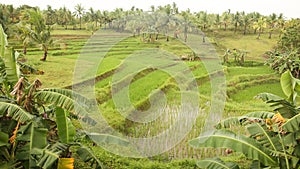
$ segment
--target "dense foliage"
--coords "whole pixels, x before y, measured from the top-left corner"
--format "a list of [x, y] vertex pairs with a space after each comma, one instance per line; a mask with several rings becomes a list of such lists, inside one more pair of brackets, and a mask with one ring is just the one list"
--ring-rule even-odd
[[[274, 112], [254, 112], [238, 117], [233, 117], [223, 120], [217, 124], [216, 129], [211, 135], [204, 135], [191, 141], [190, 144], [195, 147], [219, 147], [232, 149], [237, 152], [243, 153], [245, 156], [253, 161], [251, 168], [255, 168], [268, 167], [285, 169], [295, 168], [299, 167], [300, 152], [299, 135], [300, 130], [299, 109], [296, 99], [297, 99], [300, 85], [300, 80], [293, 77], [289, 71], [286, 71], [281, 77], [281, 86], [287, 98], [283, 98], [273, 94], [267, 93], [262, 93], [257, 96], [258, 97], [275, 107]], [[207, 159], [198, 162], [198, 166], [206, 168], [216, 168], [220, 167], [229, 168], [239, 168], [235, 163], [226, 163], [216, 157], [215, 159]], [[245, 127], [247, 134], [236, 134], [229, 129], [233, 126], [240, 126]]]
[[[77, 147], [77, 153], [83, 161], [87, 162], [91, 161], [91, 165], [97, 168], [103, 168], [102, 164], [95, 156], [90, 149], [84, 146], [79, 142], [82, 138], [90, 134], [82, 130], [76, 129], [70, 119], [71, 117], [77, 119], [84, 118], [88, 119], [88, 115], [86, 108], [89, 104], [89, 100], [69, 90], [52, 88], [45, 89], [41, 89], [42, 84], [40, 80], [36, 79], [33, 83], [29, 83], [24, 75], [19, 67], [25, 65], [20, 65], [17, 59], [19, 54], [12, 49], [8, 47], [6, 35], [0, 25], [0, 89], [1, 93], [0, 100], [0, 166], [7, 168], [64, 168], [73, 166], [72, 152], [70, 149], [71, 145]], [[126, 145], [126, 141], [108, 135], [100, 134], [95, 136], [100, 138], [107, 143], [114, 142], [115, 144]], [[77, 101], [73, 96], [80, 97], [80, 101]], [[75, 106], [79, 108], [75, 112], [74, 108]]]
[[300, 25], [300, 19], [294, 19], [287, 22], [282, 32], [282, 34], [277, 46], [274, 50], [266, 53], [268, 55], [269, 59], [267, 60], [267, 64], [273, 69], [277, 71], [277, 72], [281, 74], [287, 70], [291, 71], [294, 77], [299, 78], [300, 78], [300, 31], [299, 33]]
[[[152, 161], [148, 159], [135, 160], [114, 156], [102, 150], [95, 153], [81, 143], [90, 134], [80, 129], [75, 129], [72, 119], [79, 120], [86, 117], [89, 100], [68, 90], [62, 89], [42, 89], [40, 80], [36, 80], [31, 84], [23, 74], [40, 72], [20, 61], [20, 55], [7, 45], [6, 33], [11, 38], [15, 38], [23, 44], [23, 54], [27, 55], [27, 48], [35, 45], [40, 47], [43, 52], [42, 62], [47, 60], [48, 50], [56, 43], [52, 37], [52, 29], [85, 29], [93, 33], [99, 29], [113, 29], [119, 32], [129, 32], [140, 41], [158, 47], [164, 47], [154, 44], [160, 40], [170, 44], [171, 35], [174, 39], [179, 38], [185, 42], [189, 40], [188, 33], [200, 34], [200, 30], [206, 33], [217, 34], [222, 31], [232, 31], [236, 36], [239, 32], [242, 35], [255, 34], [254, 41], [260, 41], [262, 33], [267, 33], [270, 39], [278, 33], [282, 33], [276, 49], [269, 53], [269, 64], [282, 75], [281, 81], [286, 98], [265, 93], [258, 96], [276, 107], [275, 112], [256, 112], [237, 117], [227, 119], [219, 123], [213, 135], [206, 136], [190, 141], [194, 147], [225, 147], [242, 153], [253, 161], [252, 168], [266, 167], [295, 168], [299, 167], [299, 123], [297, 98], [300, 82], [293, 77], [299, 78], [299, 33], [300, 25], [298, 20], [285, 21], [282, 15], [273, 14], [269, 16], [264, 16], [256, 12], [251, 13], [226, 11], [222, 14], [210, 14], [204, 11], [192, 13], [190, 10], [180, 11], [174, 2], [172, 5], [168, 5], [156, 7], [152, 6], [150, 11], [146, 11], [133, 7], [128, 11], [118, 8], [112, 11], [88, 9], [84, 9], [81, 4], [77, 4], [73, 12], [66, 8], [53, 9], [49, 5], [45, 11], [25, 5], [15, 8], [11, 5], [0, 5], [0, 23], [3, 27], [6, 34], [1, 30], [0, 71], [1, 96], [0, 101], [0, 166], [15, 168], [64, 168], [68, 166], [72, 169], [73, 162], [72, 158], [76, 151], [83, 162], [88, 162], [93, 168], [103, 168], [102, 161], [104, 161], [104, 165], [111, 168], [196, 168], [195, 160], [181, 160], [163, 163], [171, 158]], [[245, 73], [244, 77], [240, 76], [237, 81], [230, 81], [227, 95], [261, 82], [278, 80], [278, 77], [270, 76], [249, 76]], [[235, 48], [229, 50], [218, 43], [214, 44], [226, 51], [222, 60], [230, 66], [229, 57], [233, 58], [235, 65], [245, 65], [245, 60], [249, 51]], [[217, 158], [199, 161], [197, 166], [211, 168], [238, 168], [237, 164], [223, 161]], [[236, 124], [246, 128], [248, 135], [237, 135], [228, 129]], [[108, 142], [112, 142], [127, 146], [127, 141], [106, 135], [98, 135]], [[109, 85], [98, 99], [102, 101], [110, 98]], [[196, 60], [197, 54], [193, 53], [180, 58], [191, 61]], [[208, 78], [209, 74], [199, 76], [197, 80], [201, 86]], [[213, 43], [213, 39], [209, 39], [202, 33], [201, 41], [205, 44], [208, 39]], [[79, 111], [74, 111], [74, 104], [80, 107]], [[79, 163], [77, 167], [84, 167], [87, 165]], [[72, 96], [81, 98], [79, 103]], [[200, 65], [195, 65], [194, 69], [200, 69]], [[131, 130], [125, 123], [126, 129]], [[159, 75], [156, 79], [163, 79]], [[110, 111], [110, 116], [115, 116]], [[60, 51], [55, 51], [60, 55]], [[290, 70], [291, 74], [286, 71]]]

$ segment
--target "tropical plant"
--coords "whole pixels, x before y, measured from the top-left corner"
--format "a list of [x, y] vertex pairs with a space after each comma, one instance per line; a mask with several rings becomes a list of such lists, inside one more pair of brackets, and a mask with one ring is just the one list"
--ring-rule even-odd
[[182, 17], [178, 17], [180, 22], [179, 22], [181, 27], [182, 27], [184, 35], [184, 42], [187, 42], [187, 33], [195, 26], [192, 23], [190, 17], [191, 19], [191, 13], [188, 11], [182, 11], [181, 14]]
[[46, 26], [46, 24], [44, 20], [40, 11], [39, 10], [31, 9], [27, 11], [28, 18], [27, 22], [31, 24], [30, 36], [33, 41], [39, 45], [40, 45], [44, 53], [43, 57], [39, 60], [44, 61], [46, 61], [48, 54], [48, 50], [51, 45], [53, 45], [53, 40], [51, 37], [51, 32], [50, 34], [51, 28], [50, 26]]
[[30, 30], [30, 25], [29, 25], [24, 22], [21, 22], [17, 23], [15, 28], [16, 28], [15, 36], [18, 40], [22, 41], [23, 47], [23, 54], [25, 55], [27, 54], [27, 50], [28, 44], [29, 46], [32, 42], [32, 40], [30, 36], [31, 28]]
[[234, 14], [232, 18], [232, 22], [234, 26], [234, 32], [235, 34], [237, 30], [241, 23], [241, 16], [239, 12], [236, 12], [236, 14]]
[[[281, 77], [281, 83], [282, 89], [287, 98], [285, 99], [276, 95], [268, 93], [262, 93], [257, 96], [268, 103], [275, 108], [274, 112], [254, 112], [238, 117], [231, 117], [220, 122], [216, 126], [216, 130], [211, 133], [213, 134], [204, 135], [190, 141], [190, 145], [194, 147], [203, 147], [226, 148], [242, 153], [249, 159], [253, 160], [252, 168], [270, 167], [275, 168], [284, 168], [288, 169], [293, 168], [297, 168], [300, 166], [299, 162], [300, 154], [299, 134], [300, 130], [300, 120], [299, 109], [296, 102], [300, 86], [300, 80], [294, 78], [290, 72], [286, 71]], [[219, 159], [215, 159], [211, 160], [199, 161], [199, 167], [213, 168], [213, 166], [227, 168], [237, 168], [233, 165], [226, 165], [226, 163]], [[236, 134], [229, 129], [233, 126], [241, 126], [246, 128], [247, 134]]]
[[246, 14], [244, 13], [246, 12], [242, 12], [241, 15], [241, 26], [243, 26], [243, 34], [245, 35], [247, 33], [247, 29], [251, 23], [252, 19], [250, 15]]
[[269, 31], [269, 39], [270, 39], [272, 38], [272, 34], [277, 25], [277, 15], [273, 13], [273, 14], [270, 15], [267, 19], [267, 23]]
[[259, 32], [258, 33], [257, 39], [260, 39], [261, 34], [263, 30], [263, 29], [267, 27], [266, 18], [262, 17], [260, 17], [257, 21], [253, 23], [253, 29], [254, 29]]
[[227, 11], [223, 12], [222, 17], [222, 22], [224, 26], [224, 30], [226, 31], [228, 26], [230, 23], [230, 9]]
[[47, 5], [47, 10], [44, 11], [44, 16], [46, 25], [53, 25], [56, 21], [57, 16], [56, 16], [55, 12], [50, 5]]
[[67, 29], [69, 28], [67, 27], [72, 18], [72, 15], [70, 10], [68, 10], [64, 5], [64, 7], [59, 9], [59, 14], [60, 24], [66, 27], [64, 28]]
[[75, 7], [75, 11], [74, 14], [78, 19], [79, 17], [80, 30], [82, 27], [81, 28], [82, 23], [82, 18], [84, 14], [85, 10], [82, 6], [81, 4], [77, 4]]
[[275, 49], [266, 53], [267, 56], [269, 56], [268, 60], [266, 62], [271, 68], [275, 70], [279, 73], [281, 74], [288, 70], [291, 72], [294, 77], [299, 78], [300, 78], [300, 58], [299, 60], [300, 53], [299, 48], [300, 50], [300, 34], [298, 30], [300, 29], [300, 20], [298, 19], [296, 20], [292, 20], [286, 23], [286, 25], [283, 31], [283, 35], [280, 38]]
[[[78, 135], [87, 135], [100, 138], [103, 142], [126, 145], [127, 141], [116, 137], [105, 134], [96, 134], [84, 132], [76, 132], [75, 128], [70, 119], [72, 117], [79, 118], [88, 118], [86, 107], [87, 107], [90, 101], [86, 98], [69, 90], [63, 89], [40, 89], [42, 84], [37, 78], [33, 83], [29, 83], [21, 73], [16, 58], [17, 53], [13, 49], [8, 48], [7, 37], [0, 25], [0, 87], [1, 91], [0, 102], [0, 165], [6, 168], [56, 168], [57, 164], [60, 168], [63, 164], [61, 157], [72, 157], [70, 146], [80, 146], [77, 150], [78, 155], [86, 162], [91, 161], [91, 165], [95, 165], [96, 168], [103, 168], [102, 164], [95, 156], [90, 149], [77, 142]], [[90, 118], [86, 123], [93, 122]], [[74, 96], [80, 100], [76, 100]]]

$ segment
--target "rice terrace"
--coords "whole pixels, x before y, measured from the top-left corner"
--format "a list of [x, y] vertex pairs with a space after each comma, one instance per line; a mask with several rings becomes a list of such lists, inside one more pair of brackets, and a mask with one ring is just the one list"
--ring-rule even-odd
[[[195, 7], [196, 2], [183, 4], [179, 1], [164, 3], [156, 1], [119, 1], [115, 4], [102, 1], [92, 3], [78, 0], [69, 5], [66, 1], [39, 3], [10, 1], [0, 1], [0, 169], [39, 169], [84, 169], [193, 169], [197, 168], [214, 169], [263, 168], [300, 169], [300, 111], [299, 107], [300, 77], [300, 24], [299, 13], [292, 15], [292, 10], [286, 12], [278, 12], [276, 4], [287, 10], [289, 6], [297, 6], [298, 2], [291, 0], [285, 4], [274, 1], [274, 9], [251, 11], [239, 7], [241, 3], [224, 5], [223, 11], [210, 11], [210, 2], [199, 2], [200, 9]], [[251, 9], [256, 4], [244, 1]]]

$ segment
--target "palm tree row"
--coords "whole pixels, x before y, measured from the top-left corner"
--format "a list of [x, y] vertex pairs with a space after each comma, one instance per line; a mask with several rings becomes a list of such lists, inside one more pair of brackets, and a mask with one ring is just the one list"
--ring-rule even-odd
[[[112, 28], [119, 32], [126, 31], [130, 31], [134, 35], [143, 33], [143, 40], [151, 42], [158, 39], [159, 34], [165, 35], [167, 41], [169, 41], [170, 34], [174, 34], [174, 38], [180, 37], [181, 32], [183, 36], [182, 40], [187, 41], [188, 33], [193, 31], [197, 32], [200, 30], [204, 32], [211, 31], [216, 32], [220, 30], [227, 31], [233, 31], [237, 33], [241, 32], [245, 35], [251, 33], [257, 34], [257, 39], [260, 39], [262, 33], [266, 31], [271, 39], [274, 31], [281, 32], [285, 24], [284, 18], [282, 14], [279, 15], [273, 14], [269, 16], [264, 16], [256, 12], [249, 13], [241, 12], [232, 13], [230, 9], [220, 14], [212, 14], [202, 11], [193, 13], [189, 10], [179, 12], [177, 5], [174, 3], [171, 5], [159, 6], [157, 7], [151, 6], [151, 10], [144, 12], [143, 10], [133, 7], [129, 10], [125, 10], [118, 8], [112, 11], [102, 11], [91, 8], [87, 10], [80, 4], [76, 5], [73, 12], [65, 7], [54, 9], [48, 5], [46, 9], [41, 11], [39, 8], [25, 5], [15, 8], [11, 5], [4, 5], [0, 4], [0, 22], [9, 37], [14, 36], [23, 43], [23, 54], [27, 53], [27, 46], [34, 42], [42, 47], [44, 54], [41, 60], [45, 61], [48, 54], [48, 49], [53, 43], [51, 36], [51, 30], [54, 25], [59, 25], [67, 29], [71, 25], [75, 30], [78, 24], [80, 29], [84, 28], [81, 26], [85, 24], [87, 30], [94, 32], [100, 28]], [[204, 33], [203, 35], [203, 42], [205, 42]]]
[[[111, 26], [112, 21], [131, 15], [139, 15], [143, 13], [164, 12], [167, 16], [180, 15], [186, 18], [186, 13], [189, 13], [189, 18], [193, 23], [196, 26], [202, 30], [202, 31], [223, 29], [226, 30], [230, 29], [236, 32], [240, 31], [244, 34], [250, 33], [251, 30], [258, 35], [263, 31], [268, 31], [270, 39], [274, 30], [279, 29], [283, 26], [284, 19], [282, 15], [271, 14], [270, 16], [264, 16], [256, 12], [249, 13], [241, 12], [232, 13], [231, 10], [226, 11], [221, 14], [211, 14], [204, 11], [196, 12], [192, 13], [188, 10], [179, 12], [177, 5], [174, 3], [171, 5], [160, 6], [156, 7], [152, 6], [150, 10], [146, 12], [133, 6], [130, 10], [123, 10], [122, 8], [118, 8], [112, 11], [102, 11], [91, 8], [87, 10], [80, 4], [76, 5], [73, 12], [65, 7], [62, 7], [58, 9], [53, 9], [49, 5], [42, 13], [47, 26], [56, 24], [61, 25], [68, 29], [68, 25], [72, 25], [74, 30], [78, 24], [80, 29], [82, 29], [82, 24], [89, 23], [93, 23], [97, 27], [105, 26], [103, 27]], [[11, 23], [18, 23], [24, 11], [32, 7], [26, 6], [15, 8], [11, 5], [4, 5], [0, 4], [0, 23], [5, 27]]]

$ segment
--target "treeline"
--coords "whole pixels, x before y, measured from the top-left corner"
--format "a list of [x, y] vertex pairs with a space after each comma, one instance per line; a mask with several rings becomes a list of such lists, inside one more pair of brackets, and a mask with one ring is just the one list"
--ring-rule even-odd
[[[283, 14], [272, 14], [268, 16], [265, 16], [257, 12], [247, 13], [243, 11], [234, 13], [229, 10], [225, 11], [221, 14], [212, 14], [204, 11], [196, 12], [191, 12], [190, 10], [180, 11], [175, 3], [156, 7], [151, 6], [149, 11], [144, 11], [141, 9], [133, 7], [129, 10], [125, 10], [121, 8], [117, 8], [112, 11], [103, 10], [105, 11], [95, 10], [92, 8], [86, 9], [80, 4], [76, 5], [72, 11], [64, 6], [58, 9], [54, 9], [50, 6], [47, 6], [47, 9], [41, 11], [45, 24], [49, 26], [54, 25], [59, 25], [67, 29], [86, 29], [94, 31], [100, 28], [107, 28], [118, 27], [121, 31], [126, 30], [133, 31], [137, 33], [143, 31], [149, 31], [149, 26], [142, 21], [139, 21], [147, 15], [159, 13], [170, 18], [165, 20], [157, 18], [157, 22], [166, 22], [157, 25], [164, 25], [170, 27], [178, 25], [178, 17], [183, 18], [184, 19], [180, 20], [181, 24], [185, 23], [187, 25], [176, 32], [186, 32], [194, 28], [200, 29], [202, 31], [229, 30], [246, 34], [252, 33], [257, 34], [257, 38], [260, 38], [260, 35], [263, 31], [269, 33], [269, 38], [272, 38], [272, 33], [277, 30], [280, 30], [284, 27], [285, 21]], [[6, 5], [0, 4], [0, 22], [4, 28], [6, 33], [10, 34], [9, 27], [21, 21], [25, 16], [26, 10], [30, 9], [39, 10], [38, 7], [32, 7], [25, 5], [15, 8], [11, 5]], [[155, 27], [156, 23], [152, 23], [151, 28], [158, 33], [159, 28]], [[138, 20], [133, 19], [135, 16]], [[133, 22], [126, 22], [130, 20]]]

